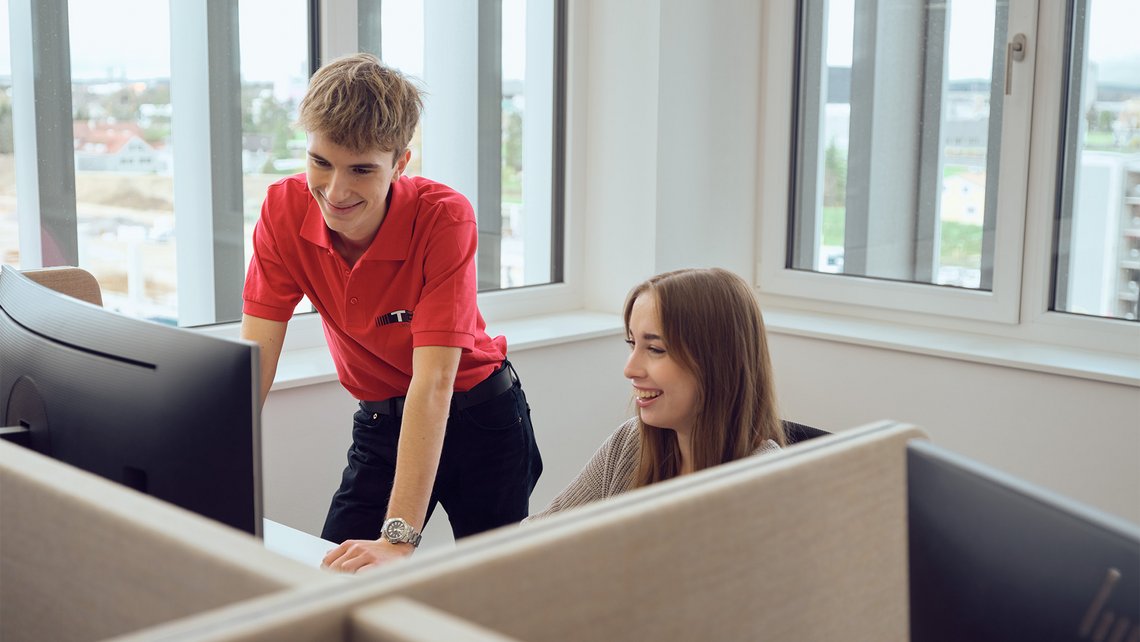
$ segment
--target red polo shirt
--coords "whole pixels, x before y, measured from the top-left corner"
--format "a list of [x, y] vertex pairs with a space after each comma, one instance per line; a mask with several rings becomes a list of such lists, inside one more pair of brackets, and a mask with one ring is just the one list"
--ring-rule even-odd
[[[341, 384], [358, 400], [380, 400], [406, 394], [412, 377], [412, 349], [421, 345], [463, 348], [454, 389], [464, 392], [487, 377], [506, 357], [505, 337], [489, 338], [477, 306], [476, 251], [478, 232], [472, 207], [465, 197], [448, 187], [421, 177], [401, 177], [392, 187], [387, 213], [372, 244], [351, 269], [333, 246], [319, 206], [309, 193], [304, 173], [283, 179], [270, 186], [253, 234], [253, 253], [244, 288], [244, 312], [254, 317], [287, 322], [304, 294], [319, 312]], [[402, 310], [413, 313], [410, 322], [403, 320]]]

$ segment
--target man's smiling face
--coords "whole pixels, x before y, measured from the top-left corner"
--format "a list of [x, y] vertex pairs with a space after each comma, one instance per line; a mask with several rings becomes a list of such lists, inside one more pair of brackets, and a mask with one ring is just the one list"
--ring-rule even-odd
[[375, 235], [386, 214], [387, 198], [392, 184], [399, 179], [410, 157], [410, 152], [406, 151], [397, 158], [393, 151], [380, 149], [356, 152], [332, 142], [323, 133], [311, 132], [308, 136], [308, 160], [306, 173], [309, 190], [318, 203], [327, 227], [348, 246], [367, 246]]

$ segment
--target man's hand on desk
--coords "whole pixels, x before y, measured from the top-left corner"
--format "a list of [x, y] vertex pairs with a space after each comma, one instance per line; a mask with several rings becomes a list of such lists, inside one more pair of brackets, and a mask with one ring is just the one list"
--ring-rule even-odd
[[416, 548], [410, 543], [393, 544], [382, 540], [348, 540], [330, 551], [322, 561], [322, 566], [339, 572], [354, 573], [363, 570], [384, 565], [391, 562], [411, 555]]

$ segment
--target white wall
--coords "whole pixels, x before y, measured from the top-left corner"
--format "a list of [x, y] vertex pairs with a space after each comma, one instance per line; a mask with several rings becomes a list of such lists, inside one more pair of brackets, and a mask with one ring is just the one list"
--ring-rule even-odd
[[[659, 19], [652, 0], [588, 3], [587, 34], [570, 34], [570, 45], [587, 49], [585, 69], [570, 70], [570, 91], [586, 91], [586, 109], [577, 125], [586, 127], [584, 148], [570, 152], [587, 158], [578, 180], [567, 186], [572, 203], [586, 203], [585, 209], [567, 214], [584, 218], [585, 236], [581, 250], [588, 258], [585, 262], [586, 308], [617, 311], [628, 288], [617, 275], [641, 279], [653, 275], [657, 173], [656, 168], [658, 131], [657, 120], [658, 88], [657, 84], [658, 26]], [[572, 2], [570, 10], [582, 10]]]
[[885, 418], [913, 423], [924, 428], [935, 443], [1015, 476], [1140, 524], [1140, 390], [1127, 386], [1017, 369], [773, 333], [770, 343], [784, 417], [832, 431]]
[[585, 217], [586, 307], [617, 313], [630, 286], [658, 272], [684, 267], [719, 266], [750, 275], [754, 256], [760, 62], [759, 32], [762, 4], [749, 0], [719, 0], [709, 3], [680, 0], [633, 0], [619, 2], [570, 3], [573, 11], [588, 3], [588, 34], [571, 34], [571, 44], [588, 48], [586, 70], [571, 70], [571, 90], [588, 92], [585, 149], [575, 151], [586, 156], [585, 178], [568, 188], [585, 195], [586, 210], [569, 214]]
[[754, 252], [759, 110], [760, 48], [758, 37], [762, 3], [751, 0], [719, 0], [713, 3], [684, 1], [661, 2], [661, 32], [659, 57], [658, 158], [656, 260], [653, 273], [687, 267], [721, 267], [749, 276], [755, 263]]

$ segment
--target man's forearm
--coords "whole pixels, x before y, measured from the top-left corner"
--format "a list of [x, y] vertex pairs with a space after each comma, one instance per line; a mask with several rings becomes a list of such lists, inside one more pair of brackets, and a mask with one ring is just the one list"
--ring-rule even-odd
[[[461, 353], [461, 348], [426, 346], [414, 348], [412, 358], [413, 375], [406, 397], [396, 460], [395, 480], [388, 502], [387, 517], [399, 517], [418, 530], [422, 530], [442, 451], [451, 399]], [[376, 541], [348, 540], [328, 553], [323, 561], [333, 569], [355, 571], [380, 565], [408, 555], [414, 550], [412, 543], [389, 543], [383, 537]]]
[[267, 320], [243, 314], [240, 334], [242, 338], [257, 343], [259, 347], [261, 380], [260, 385], [260, 402], [263, 406], [274, 379], [288, 323]]
[[401, 517], [418, 529], [423, 528], [432, 489], [434, 484], [445, 435], [451, 397], [453, 379], [417, 381], [414, 377], [405, 402], [398, 449], [396, 473], [387, 513], [388, 517]]

